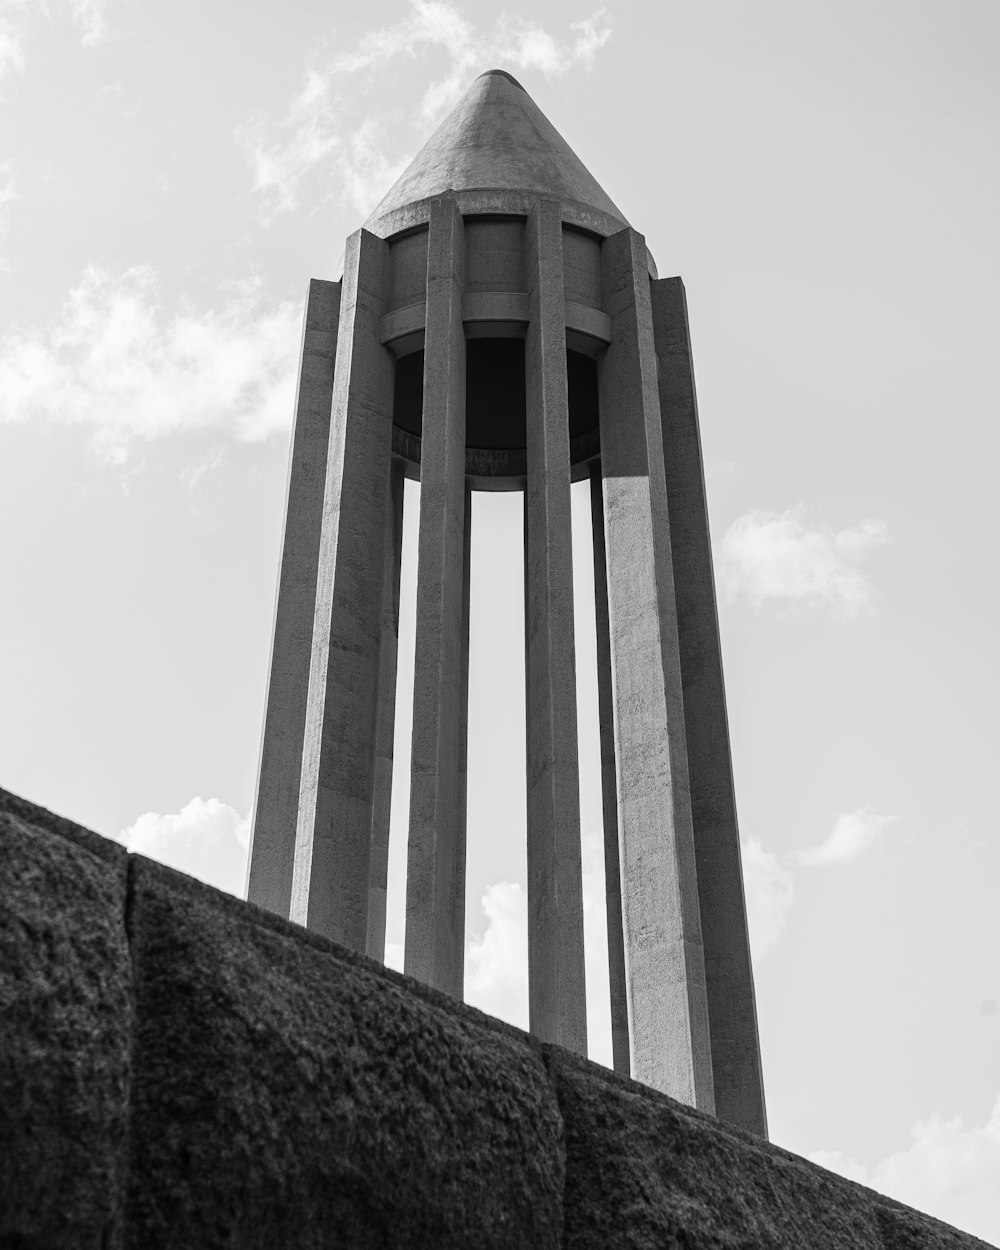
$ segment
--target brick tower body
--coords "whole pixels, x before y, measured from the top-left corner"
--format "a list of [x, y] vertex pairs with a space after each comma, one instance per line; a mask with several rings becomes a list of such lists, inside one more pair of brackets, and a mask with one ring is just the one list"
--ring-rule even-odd
[[612, 1033], [615, 1069], [764, 1136], [766, 1124], [695, 392], [683, 285], [679, 278], [660, 279], [644, 242], [514, 78], [496, 70], [479, 77], [348, 245], [341, 282], [312, 281], [306, 311], [280, 577], [249, 871], [248, 899], [379, 959], [383, 958], [404, 476], [421, 481], [404, 971], [457, 997], [463, 994], [471, 490], [521, 490], [524, 498], [528, 908], [530, 1029], [542, 1038], [587, 1053], [570, 503], [570, 482], [589, 478], [592, 506]]

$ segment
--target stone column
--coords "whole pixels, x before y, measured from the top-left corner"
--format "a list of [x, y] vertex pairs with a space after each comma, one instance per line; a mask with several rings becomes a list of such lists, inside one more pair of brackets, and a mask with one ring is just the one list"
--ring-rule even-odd
[[312, 280], [308, 287], [293, 434], [288, 467], [286, 513], [274, 618], [271, 658], [248, 865], [247, 900], [287, 918], [289, 914], [305, 718], [313, 628], [341, 288], [341, 283]]
[[367, 955], [380, 961], [384, 961], [387, 875], [393, 766], [399, 606], [403, 513], [404, 472], [402, 462], [394, 460], [390, 472], [383, 587], [382, 620], [379, 667], [379, 700], [376, 740], [370, 868]]
[[630, 1056], [626, 968], [624, 948], [614, 733], [614, 704], [613, 700], [602, 480], [600, 461], [594, 461], [590, 465], [591, 519], [593, 540], [598, 698], [604, 844], [605, 882], [613, 1065], [616, 1072], [630, 1076]]
[[539, 200], [529, 214], [526, 227], [526, 267], [529, 292], [529, 318], [526, 343], [527, 480], [525, 492], [525, 612], [529, 1010], [531, 1032], [586, 1056], [587, 1042], [575, 662], [568, 398], [561, 212], [557, 200]]
[[462, 717], [462, 648], [465, 493], [465, 344], [462, 311], [464, 248], [462, 220], [454, 200], [442, 199], [432, 204], [429, 229], [421, 455], [421, 494], [419, 532], [410, 814], [406, 900], [405, 972], [460, 998], [463, 994], [464, 941], [456, 938], [455, 914], [464, 907], [464, 855], [458, 847], [461, 830], [459, 748]]
[[600, 428], [623, 904], [632, 1076], [708, 1113], [714, 1111], [710, 1042], [686, 754], [647, 257], [643, 236], [628, 228], [602, 242], [602, 301], [612, 323], [612, 341], [599, 363]]
[[767, 1129], [726, 706], [695, 387], [684, 287], [679, 277], [651, 283], [653, 321], [658, 362], [658, 384], [674, 578], [685, 725], [711, 1039], [716, 1115], [766, 1137]]
[[379, 340], [387, 266], [388, 244], [362, 229], [348, 239], [342, 291], [319, 560], [291, 903], [291, 919], [361, 952], [366, 949], [373, 778], [378, 697], [387, 489], [391, 455], [393, 372], [391, 357]]

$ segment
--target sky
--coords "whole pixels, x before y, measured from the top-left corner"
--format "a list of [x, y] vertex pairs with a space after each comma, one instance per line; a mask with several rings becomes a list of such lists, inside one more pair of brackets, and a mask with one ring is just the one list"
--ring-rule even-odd
[[[1000, 1242], [1000, 830], [994, 777], [1000, 752], [995, 470], [1000, 454], [1000, 143], [1000, 7], [995, 0], [760, 0], [582, 6], [545, 0], [519, 7], [409, 0], [374, 6], [154, 3], [143, 0], [0, 0], [0, 784], [222, 887], [242, 894], [268, 661], [303, 298], [309, 277], [337, 278], [345, 242], [478, 72], [497, 66], [514, 73], [650, 245], [662, 276], [681, 274], [688, 288], [770, 1129], [773, 1141], [987, 1238]], [[480, 495], [474, 500], [467, 997], [485, 1010], [527, 1023], [522, 688], [520, 499]], [[585, 497], [574, 493], [583, 832], [591, 1056], [609, 1061], [589, 555]], [[408, 760], [417, 487], [407, 486], [396, 756]], [[390, 877], [389, 959], [402, 958], [407, 769], [396, 768]]]

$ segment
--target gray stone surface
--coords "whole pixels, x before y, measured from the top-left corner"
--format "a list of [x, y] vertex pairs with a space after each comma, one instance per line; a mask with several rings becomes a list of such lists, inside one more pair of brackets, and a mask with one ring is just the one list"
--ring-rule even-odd
[[895, 1250], [952, 1250], [985, 1244], [908, 1209], [736, 1129], [551, 1048], [546, 1049], [565, 1125], [566, 1163], [564, 1250], [658, 1250], [673, 1246], [694, 1250]]
[[366, 954], [379, 961], [384, 960], [388, 860], [393, 770], [400, 583], [403, 522], [404, 475], [402, 463], [394, 459], [390, 472], [385, 533], [385, 561], [383, 581], [382, 627], [379, 660], [379, 694], [375, 767], [373, 783], [373, 813], [370, 857], [369, 904]]
[[368, 226], [417, 201], [468, 189], [520, 190], [590, 207], [623, 225], [626, 219], [522, 87], [504, 71], [490, 71], [479, 77], [414, 158], [371, 215]]
[[623, 230], [602, 243], [603, 306], [613, 322], [613, 341], [598, 364], [605, 539], [613, 685], [623, 922], [626, 955], [632, 1075], [703, 1110], [713, 1110], [711, 1058], [677, 648], [654, 347], [644, 240], [635, 231]]
[[682, 1246], [690, 1250], [974, 1250], [979, 1241], [555, 1046], [549, 1046], [296, 925], [143, 859], [59, 817], [0, 790], [0, 1245], [11, 1250], [197, 1250], [346, 1247], [578, 1250]]
[[420, 512], [418, 550], [412, 746], [404, 958], [406, 972], [459, 998], [463, 996], [464, 962], [465, 856], [458, 843], [465, 830], [464, 814], [460, 814], [460, 745], [464, 712], [462, 651], [465, 549], [465, 340], [462, 319], [464, 252], [462, 220], [453, 200], [443, 199], [433, 205], [428, 246], [426, 347], [424, 366]]
[[535, 1035], [586, 1055], [587, 1042], [577, 730], [568, 401], [561, 218], [557, 200], [540, 200], [528, 217], [526, 231], [530, 318], [526, 339], [527, 481], [524, 495], [528, 936], [530, 1028]]
[[131, 969], [125, 928], [126, 854], [122, 847], [0, 790], [0, 1246], [62, 1250], [90, 1247], [112, 1250], [120, 1245], [132, 1021]]
[[387, 308], [397, 310], [417, 305], [424, 305], [426, 297], [428, 231], [424, 228], [389, 240], [390, 252], [390, 278]]
[[630, 1076], [631, 1067], [622, 905], [612, 682], [602, 477], [600, 462], [593, 462], [590, 471], [591, 515], [594, 573], [597, 675], [605, 874], [605, 888], [613, 1067], [622, 1076]]
[[132, 1171], [128, 1210], [131, 1246], [154, 1250], [191, 1246], [310, 1250], [315, 1247], [468, 1248], [558, 1247], [563, 1166], [560, 1120], [540, 1052], [527, 1036], [493, 1022], [403, 978], [148, 861], [137, 860], [132, 915], [138, 1014], [132, 1123]]
[[525, 251], [525, 222], [521, 217], [505, 218], [481, 218], [471, 217], [464, 221], [465, 255], [465, 271], [463, 315], [467, 320], [470, 312], [474, 307], [477, 294], [492, 296], [502, 293], [523, 297], [528, 288]]
[[388, 246], [362, 229], [347, 241], [333, 388], [331, 427], [321, 533], [290, 914], [293, 919], [360, 951], [366, 947], [376, 727], [377, 721], [387, 494], [391, 451], [393, 370], [390, 354], [378, 341], [387, 280]]
[[271, 659], [252, 828], [248, 878], [248, 900], [284, 916], [289, 914], [306, 708], [315, 611], [317, 567], [322, 522], [341, 283], [311, 280], [307, 297], [293, 435], [289, 458], [285, 522], [274, 619]]
[[[985, 1247], [986, 1243], [930, 1217], [896, 1203], [879, 1195], [863, 1192], [873, 1200], [873, 1212], [884, 1250], [970, 1250], [974, 1246]], [[848, 1200], [857, 1200], [859, 1189], [854, 1188]]]
[[766, 1137], [767, 1127], [730, 747], [696, 396], [684, 287], [679, 277], [650, 283], [658, 372], [658, 383], [683, 693], [684, 714], [711, 1041], [716, 1115]]

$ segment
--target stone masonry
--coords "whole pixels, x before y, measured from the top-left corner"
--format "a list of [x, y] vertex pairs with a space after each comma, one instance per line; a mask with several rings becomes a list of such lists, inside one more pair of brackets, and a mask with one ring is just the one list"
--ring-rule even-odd
[[23, 1250], [259, 1250], [429, 1250], [655, 1250], [673, 1246], [694, 1250], [969, 1250], [985, 1244], [672, 1099], [496, 1020], [295, 924], [198, 883], [9, 793], [0, 790], [0, 1248]]

